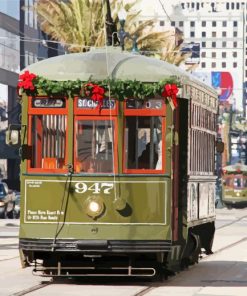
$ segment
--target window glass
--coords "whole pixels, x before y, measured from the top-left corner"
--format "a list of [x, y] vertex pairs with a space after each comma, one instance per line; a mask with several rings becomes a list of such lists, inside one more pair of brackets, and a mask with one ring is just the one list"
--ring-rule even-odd
[[0, 37], [1, 35], [0, 44], [0, 68], [1, 68], [14, 72], [19, 72], [20, 56], [20, 52], [19, 37], [16, 35], [8, 31], [1, 28], [0, 29]]
[[55, 169], [60, 169], [64, 168], [65, 162], [66, 138], [66, 115], [36, 115], [32, 116], [31, 139], [32, 153], [32, 157], [30, 167], [32, 168]]
[[18, 20], [19, 20], [20, 8], [20, 0], [1, 0], [0, 3], [0, 12], [1, 12]]
[[161, 139], [162, 131], [162, 117], [154, 116], [156, 117], [144, 116], [126, 116], [125, 135], [125, 169], [143, 169], [162, 170], [162, 137]]
[[76, 123], [76, 133], [75, 137], [76, 145], [75, 166], [74, 169], [76, 173], [84, 172], [89, 173], [113, 173], [114, 171], [113, 162], [114, 164], [113, 156], [114, 138], [113, 134], [114, 128], [114, 122], [109, 120], [78, 120]]

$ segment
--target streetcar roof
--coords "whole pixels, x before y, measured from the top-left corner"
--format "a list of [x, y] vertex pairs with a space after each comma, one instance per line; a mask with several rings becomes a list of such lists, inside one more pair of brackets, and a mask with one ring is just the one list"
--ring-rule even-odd
[[176, 66], [161, 60], [127, 52], [123, 52], [116, 48], [111, 47], [106, 49], [95, 49], [85, 53], [74, 53], [62, 55], [50, 58], [44, 60], [30, 65], [21, 72], [26, 70], [50, 80], [58, 81], [75, 80], [79, 79], [83, 81], [94, 80], [103, 80], [108, 78], [112, 79], [129, 80], [136, 80], [144, 82], [157, 82], [172, 76], [177, 77], [178, 80], [187, 81], [187, 80], [194, 81], [208, 88], [212, 91], [213, 89], [185, 71]]

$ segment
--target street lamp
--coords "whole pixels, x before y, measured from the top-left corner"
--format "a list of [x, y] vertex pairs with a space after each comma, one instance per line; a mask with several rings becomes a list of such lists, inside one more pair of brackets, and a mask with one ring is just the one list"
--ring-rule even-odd
[[123, 7], [119, 10], [118, 15], [120, 26], [120, 28], [118, 32], [117, 32], [119, 40], [120, 40], [120, 45], [123, 51], [124, 49], [124, 44], [125, 38], [128, 38], [132, 40], [133, 42], [132, 48], [132, 52], [137, 53], [139, 52], [137, 45], [137, 35], [134, 35], [132, 38], [129, 33], [124, 30], [124, 27], [127, 16], [127, 13]]

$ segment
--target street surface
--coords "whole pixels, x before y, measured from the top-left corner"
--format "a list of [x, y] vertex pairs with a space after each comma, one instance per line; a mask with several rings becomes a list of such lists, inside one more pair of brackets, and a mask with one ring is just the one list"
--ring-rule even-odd
[[199, 264], [195, 265], [162, 283], [160, 282], [145, 281], [138, 279], [113, 279], [109, 278], [97, 279], [67, 280], [63, 279], [54, 283], [48, 278], [41, 278], [32, 275], [31, 268], [25, 269], [21, 269], [18, 254], [18, 220], [0, 220], [0, 296], [19, 296], [23, 295], [34, 296], [53, 296], [57, 295], [62, 296], [66, 295], [73, 296], [81, 295], [86, 296], [143, 296], [141, 295], [154, 296], [168, 295], [175, 296], [213, 296], [217, 295], [228, 296], [240, 296], [247, 295], [247, 209], [235, 209], [229, 210], [225, 208], [216, 210], [217, 214], [216, 231], [215, 239], [213, 247], [214, 254], [203, 258]]

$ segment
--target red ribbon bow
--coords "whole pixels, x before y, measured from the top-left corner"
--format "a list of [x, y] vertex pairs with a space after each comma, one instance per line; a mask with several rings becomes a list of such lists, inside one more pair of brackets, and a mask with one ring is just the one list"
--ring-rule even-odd
[[177, 94], [179, 90], [180, 89], [178, 89], [176, 84], [166, 84], [164, 87], [164, 89], [162, 93], [162, 96], [166, 98], [169, 97], [171, 98], [175, 108], [178, 106], [177, 95]]
[[98, 106], [100, 109], [103, 104], [103, 99], [105, 94], [105, 90], [104, 88], [92, 83], [87, 83], [84, 87], [84, 92], [86, 96], [91, 96], [91, 99], [97, 102], [98, 102]]
[[26, 71], [21, 75], [19, 77], [19, 81], [17, 87], [19, 88], [17, 89], [22, 88], [26, 90], [34, 90], [35, 88], [34, 84], [33, 86], [33, 81], [37, 76], [35, 74], [28, 72], [30, 71]]

